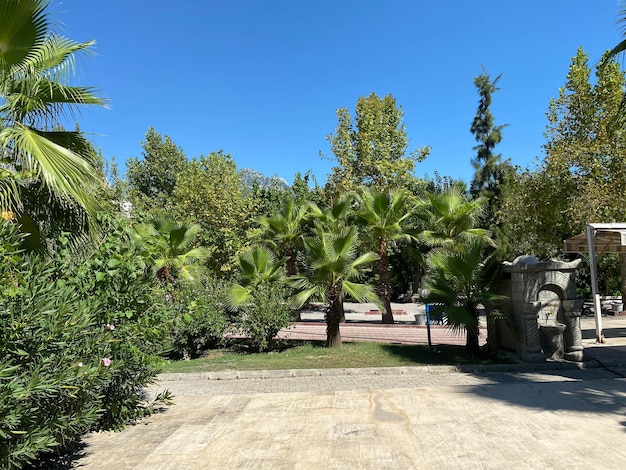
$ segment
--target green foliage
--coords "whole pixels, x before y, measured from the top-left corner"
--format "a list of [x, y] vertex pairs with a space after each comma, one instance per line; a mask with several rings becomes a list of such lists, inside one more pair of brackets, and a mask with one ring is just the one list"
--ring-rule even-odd
[[179, 174], [177, 185], [174, 192], [180, 213], [202, 226], [203, 232], [200, 238], [200, 245], [215, 249], [208, 263], [213, 273], [217, 275], [229, 275], [235, 267], [235, 256], [246, 244], [246, 232], [252, 222], [246, 193], [235, 163], [230, 155], [225, 154], [220, 151], [193, 160], [185, 170]]
[[174, 293], [168, 296], [179, 321], [171, 333], [170, 340], [173, 354], [179, 357], [190, 358], [196, 356], [202, 351], [216, 347], [222, 344], [224, 340], [224, 334], [229, 324], [228, 316], [226, 312], [227, 292], [224, 283], [211, 279], [201, 279], [194, 282], [186, 282], [178, 284]]
[[429, 293], [423, 301], [434, 305], [434, 312], [442, 314], [447, 324], [456, 329], [465, 329], [467, 334], [467, 341], [466, 346], [469, 353], [475, 356], [479, 354], [479, 344], [478, 340], [479, 326], [478, 306], [492, 303], [504, 298], [500, 295], [495, 293], [494, 288], [497, 277], [499, 263], [485, 251], [485, 243], [480, 239], [475, 239], [457, 246], [454, 251], [443, 249], [436, 250], [430, 253], [428, 257], [429, 272], [426, 279], [426, 287]]
[[143, 206], [154, 209], [158, 209], [171, 204], [171, 200], [176, 184], [179, 173], [186, 169], [188, 161], [182, 149], [175, 144], [169, 136], [162, 137], [151, 126], [145, 135], [145, 139], [142, 143], [142, 161], [134, 157], [127, 160], [127, 168], [126, 175], [128, 179], [131, 196], [136, 205]]
[[234, 323], [235, 330], [244, 334], [252, 348], [256, 351], [264, 351], [273, 349], [275, 345], [275, 337], [281, 329], [289, 326], [295, 313], [289, 306], [288, 299], [291, 291], [283, 284], [274, 282], [260, 284], [251, 292], [247, 302], [241, 304], [236, 308], [237, 314]]
[[373, 189], [359, 188], [357, 195], [358, 207], [355, 214], [355, 218], [370, 242], [366, 244], [367, 248], [374, 250], [379, 255], [378, 268], [378, 294], [384, 304], [385, 309], [382, 319], [383, 323], [393, 323], [393, 316], [390, 303], [392, 292], [389, 256], [390, 246], [400, 241], [408, 241], [412, 239], [407, 230], [406, 221], [412, 214], [409, 205], [409, 193], [402, 189], [380, 191]]
[[68, 131], [63, 128], [62, 117], [76, 113], [77, 108], [86, 105], [100, 105], [104, 102], [95, 95], [91, 87], [70, 86], [67, 79], [72, 73], [77, 55], [87, 53], [94, 42], [78, 43], [58, 35], [53, 28], [46, 10], [49, 4], [47, 0], [6, 0], [0, 3], [0, 66], [0, 151], [4, 160], [0, 170], [0, 210], [13, 212], [20, 215], [28, 212], [25, 202], [25, 194], [40, 191], [46, 193], [47, 198], [40, 198], [43, 204], [52, 199], [68, 207], [76, 206], [94, 218], [99, 208], [94, 193], [102, 183], [95, 170], [96, 154], [80, 130]]
[[57, 275], [65, 284], [74, 288], [81, 299], [87, 301], [97, 309], [97, 325], [115, 327], [111, 332], [114, 341], [110, 343], [110, 359], [119, 365], [103, 388], [103, 412], [98, 426], [105, 429], [119, 429], [129, 422], [151, 413], [154, 406], [144, 403], [141, 397], [141, 390], [151, 382], [156, 375], [164, 349], [163, 345], [175, 323], [165, 299], [165, 293], [151, 274], [148, 266], [140, 254], [134, 251], [128, 235], [127, 220], [110, 220], [104, 238], [96, 248], [86, 254], [85, 259], [76, 260], [76, 253], [66, 248], [59, 250], [58, 259], [60, 264]]
[[302, 274], [292, 277], [293, 285], [297, 292], [293, 298], [294, 307], [299, 308], [312, 297], [326, 303], [327, 347], [341, 346], [339, 326], [343, 312], [343, 300], [347, 294], [358, 302], [380, 302], [373, 288], [369, 285], [358, 282], [369, 264], [377, 260], [379, 256], [371, 251], [358, 255], [358, 233], [355, 226], [348, 226], [342, 223], [346, 200], [341, 200], [338, 205], [323, 212], [315, 222], [315, 228], [312, 235], [304, 238], [305, 251], [303, 253], [302, 262], [304, 269]]
[[458, 246], [473, 239], [480, 239], [489, 244], [494, 244], [487, 229], [476, 228], [486, 200], [480, 198], [471, 200], [465, 195], [464, 188], [457, 185], [449, 185], [441, 192], [434, 193], [426, 192], [426, 198], [420, 201], [420, 214], [425, 220], [427, 229], [421, 232], [420, 237], [427, 246], [434, 247], [442, 247], [448, 250], [454, 250]]
[[337, 110], [338, 123], [335, 132], [327, 137], [338, 164], [332, 170], [327, 186], [333, 198], [352, 190], [361, 185], [372, 186], [380, 190], [408, 185], [416, 163], [424, 159], [429, 154], [429, 148], [423, 148], [405, 156], [408, 147], [405, 126], [402, 121], [403, 113], [392, 94], [381, 98], [372, 92], [368, 97], [360, 97], [357, 102], [355, 119], [353, 120], [347, 108], [341, 108]]
[[168, 217], [159, 218], [151, 219], [144, 223], [137, 224], [130, 229], [130, 235], [139, 248], [143, 257], [148, 261], [155, 270], [157, 278], [161, 281], [170, 283], [179, 278], [191, 281], [200, 267], [200, 263], [209, 258], [212, 250], [200, 246], [192, 247], [193, 243], [202, 229], [199, 224], [181, 224]]

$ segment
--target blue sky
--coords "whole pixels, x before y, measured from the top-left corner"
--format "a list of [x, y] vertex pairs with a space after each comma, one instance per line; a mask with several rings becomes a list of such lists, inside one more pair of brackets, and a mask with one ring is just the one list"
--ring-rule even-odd
[[564, 84], [570, 60], [581, 45], [594, 63], [621, 39], [617, 22], [618, 0], [534, 0], [518, 1], [488, 0], [380, 0], [263, 0], [186, 0], [179, 2], [156, 0], [55, 0], [49, 10], [67, 36], [77, 41], [96, 40], [95, 56], [80, 60], [75, 83], [95, 86], [109, 101], [108, 109], [88, 109], [78, 119], [82, 130], [87, 131], [108, 160], [114, 157], [122, 170], [127, 157], [141, 156], [141, 143], [149, 126], [171, 137], [190, 158], [221, 149], [232, 155], [239, 168], [249, 167], [271, 176], [277, 174], [291, 182], [295, 173], [312, 170], [322, 185], [334, 162], [320, 158], [319, 152], [332, 156], [325, 137], [335, 129], [337, 107], [348, 107], [353, 112], [357, 99], [372, 92], [382, 96], [391, 93], [403, 109], [411, 147], [432, 146], [431, 155], [416, 167], [416, 176], [439, 174], [471, 180], [475, 141], [469, 130], [479, 99], [473, 83], [483, 64], [492, 77], [503, 74], [491, 109], [497, 124], [508, 124], [498, 151], [518, 165], [526, 166], [542, 155], [547, 106]]

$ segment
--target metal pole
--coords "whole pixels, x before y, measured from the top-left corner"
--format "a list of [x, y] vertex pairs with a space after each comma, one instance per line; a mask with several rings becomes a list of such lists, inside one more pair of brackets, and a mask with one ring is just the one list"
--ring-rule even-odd
[[430, 320], [430, 305], [426, 303], [426, 309], [425, 307], [426, 313], [426, 322], [427, 330], [428, 346], [430, 350], [432, 347], [431, 337]]
[[603, 334], [601, 312], [600, 296], [598, 292], [597, 266], [596, 259], [595, 246], [593, 241], [594, 233], [594, 228], [590, 225], [586, 225], [586, 236], [588, 244], [592, 294], [593, 298], [595, 314], [596, 332], [596, 343], [604, 343], [605, 339]]

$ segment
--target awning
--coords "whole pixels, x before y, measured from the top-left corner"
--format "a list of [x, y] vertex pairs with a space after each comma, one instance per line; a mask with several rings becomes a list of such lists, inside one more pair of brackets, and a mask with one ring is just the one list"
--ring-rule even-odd
[[585, 232], [570, 238], [564, 241], [564, 253], [589, 253], [590, 260], [591, 282], [595, 313], [596, 325], [596, 341], [601, 343], [605, 342], [602, 329], [600, 298], [598, 291], [597, 266], [596, 254], [609, 253], [626, 253], [626, 223], [596, 223], [585, 226]]

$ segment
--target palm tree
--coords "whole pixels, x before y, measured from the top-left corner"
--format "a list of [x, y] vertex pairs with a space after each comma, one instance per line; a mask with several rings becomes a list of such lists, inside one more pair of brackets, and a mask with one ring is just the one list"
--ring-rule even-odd
[[485, 242], [479, 239], [474, 239], [452, 250], [438, 250], [431, 252], [428, 258], [428, 263], [430, 270], [426, 280], [426, 286], [429, 293], [424, 300], [429, 303], [434, 305], [434, 312], [442, 314], [447, 324], [458, 330], [464, 329], [466, 333], [466, 348], [469, 354], [475, 357], [479, 355], [479, 316], [478, 305], [489, 305], [496, 301], [504, 299], [504, 296], [494, 293], [493, 288], [497, 279], [497, 263], [494, 256], [485, 256]]
[[403, 222], [411, 215], [411, 211], [407, 209], [409, 194], [401, 189], [384, 192], [374, 189], [361, 188], [357, 194], [357, 200], [360, 206], [356, 212], [356, 220], [367, 232], [375, 245], [379, 257], [378, 264], [379, 284], [378, 293], [384, 305], [384, 311], [382, 317], [382, 323], [394, 323], [391, 305], [391, 284], [388, 252], [388, 245], [396, 241], [412, 239], [403, 226]]
[[193, 270], [198, 267], [198, 263], [205, 260], [210, 256], [211, 250], [205, 247], [190, 248], [197, 234], [202, 230], [199, 224], [179, 224], [168, 218], [163, 217], [150, 220], [144, 224], [139, 224], [130, 230], [131, 237], [138, 245], [143, 256], [153, 264], [158, 280], [169, 284], [180, 278], [188, 280], [193, 280]]
[[293, 197], [289, 196], [281, 202], [279, 213], [271, 217], [262, 216], [257, 220], [261, 227], [256, 236], [271, 244], [272, 246], [281, 250], [286, 258], [285, 267], [288, 276], [292, 276], [297, 274], [297, 269], [296, 262], [297, 254], [302, 247], [303, 223], [307, 220], [308, 210], [308, 205], [297, 205]]
[[67, 206], [78, 207], [86, 212], [92, 222], [98, 209], [93, 190], [101, 183], [96, 169], [97, 155], [80, 130], [68, 131], [63, 128], [61, 117], [74, 116], [81, 105], [103, 105], [103, 100], [95, 95], [92, 88], [66, 85], [73, 70], [77, 53], [87, 53], [94, 42], [78, 43], [60, 36], [53, 31], [46, 10], [50, 2], [46, 0], [1, 0], [0, 5], [0, 158], [0, 211], [15, 213], [19, 219], [30, 217], [25, 202], [28, 192], [46, 191], [51, 198]]
[[440, 247], [447, 250], [452, 250], [466, 242], [476, 239], [481, 240], [489, 245], [493, 245], [493, 241], [490, 237], [489, 231], [476, 227], [486, 201], [481, 198], [470, 200], [464, 195], [464, 189], [458, 185], [450, 185], [441, 193], [426, 193], [426, 198], [419, 203], [423, 210], [423, 215], [429, 228], [421, 233], [422, 240], [430, 247]]
[[375, 253], [369, 252], [357, 257], [357, 231], [355, 227], [337, 227], [332, 231], [327, 231], [320, 222], [316, 222], [314, 235], [304, 239], [305, 253], [305, 273], [293, 278], [293, 285], [299, 291], [294, 297], [294, 307], [301, 308], [312, 296], [321, 299], [326, 305], [327, 336], [326, 347], [341, 346], [340, 326], [344, 296], [349, 295], [359, 302], [369, 301], [379, 303], [379, 299], [371, 286], [357, 282], [366, 266], [379, 258]]
[[255, 289], [262, 285], [278, 282], [284, 279], [283, 267], [285, 260], [277, 260], [275, 255], [266, 247], [259, 245], [255, 245], [246, 252], [238, 255], [238, 263], [242, 273], [242, 277], [239, 283], [233, 285], [230, 292], [230, 301], [233, 307], [237, 307], [248, 302]]
[[[609, 51], [608, 56], [606, 56], [604, 60], [609, 60], [614, 59], [621, 54], [626, 51], [626, 38], [617, 44], [614, 48]], [[618, 23], [622, 24], [626, 24], [626, 1], [621, 1], [618, 13]], [[626, 30], [622, 30], [622, 36], [626, 36]]]

